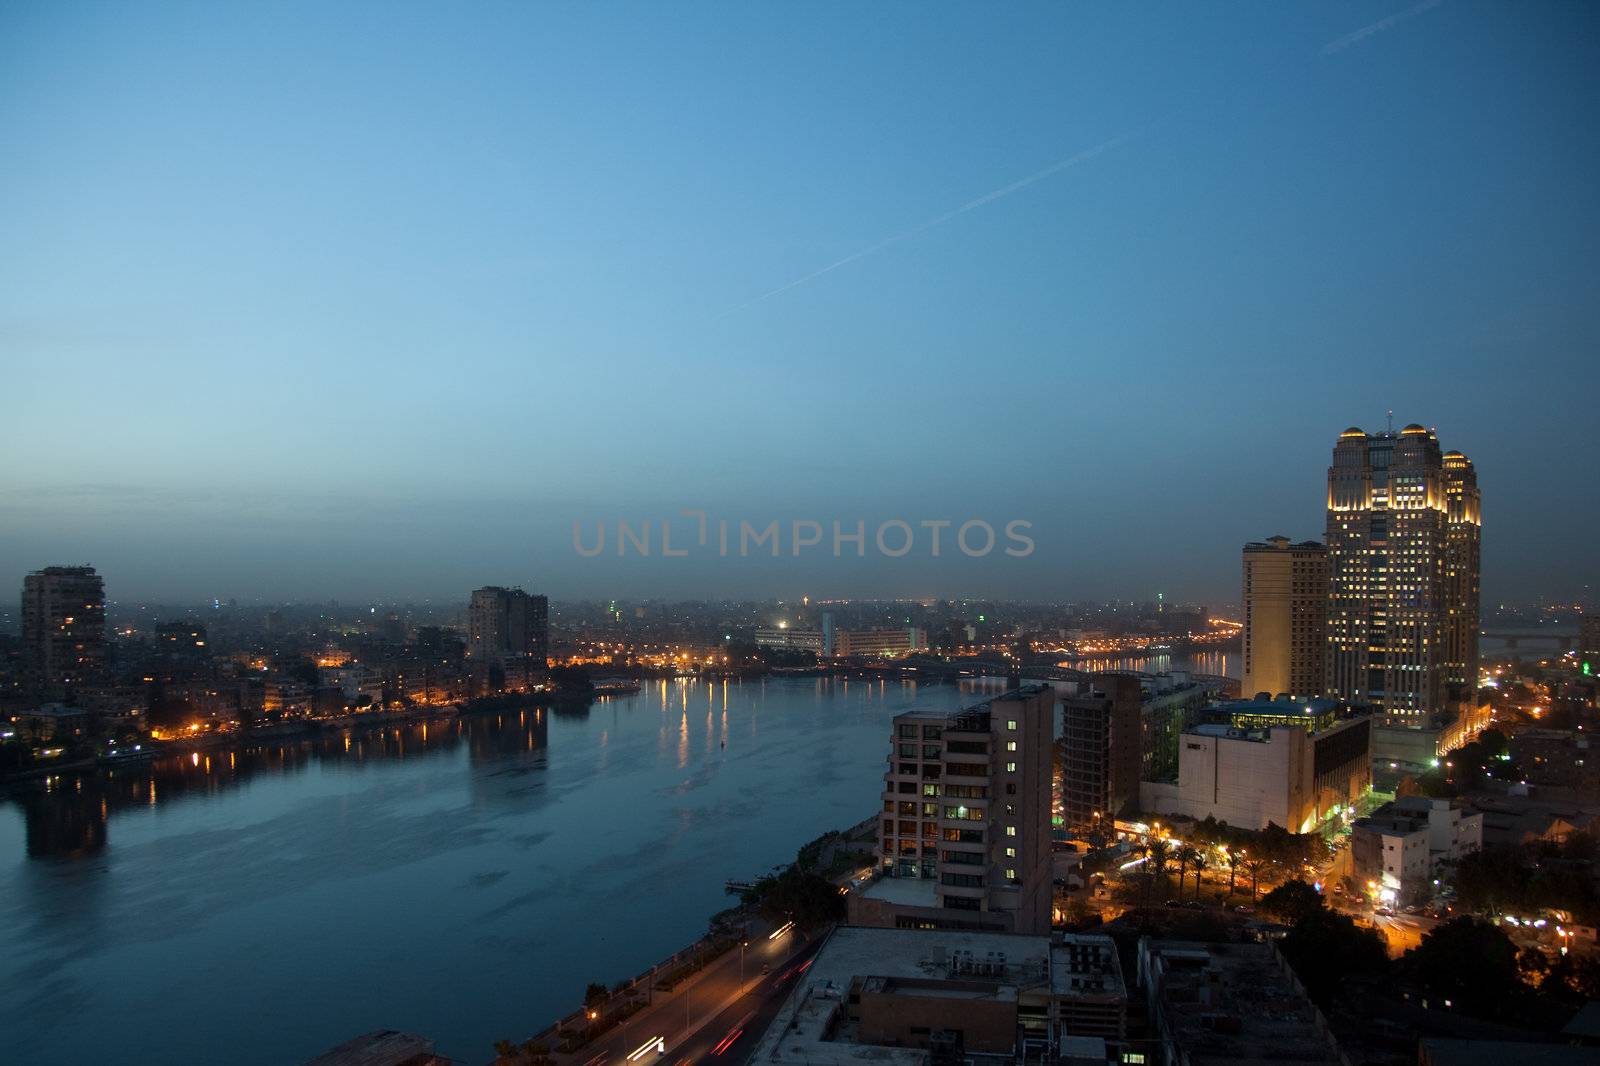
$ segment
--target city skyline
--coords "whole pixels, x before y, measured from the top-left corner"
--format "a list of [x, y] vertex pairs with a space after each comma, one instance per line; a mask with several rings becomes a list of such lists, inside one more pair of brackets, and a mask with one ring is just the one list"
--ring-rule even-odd
[[[1347, 425], [1427, 424], [1474, 458], [1493, 499], [1484, 596], [1576, 597], [1599, 583], [1586, 539], [1600, 504], [1564, 490], [1590, 424], [1597, 333], [1588, 280], [1599, 235], [1590, 184], [1600, 145], [1578, 102], [1594, 97], [1594, 10], [1551, 6], [1535, 21], [1494, 5], [1436, 4], [1404, 17], [1376, 2], [1294, 13], [1269, 5], [1177, 20], [1154, 36], [1136, 13], [1036, 8], [1028, 20], [896, 6], [851, 26], [753, 13], [555, 10], [287, 6], [250, 14], [219, 9], [12, 5], [0, 14], [0, 136], [25, 162], [0, 176], [0, 343], [15, 419], [0, 484], [0, 583], [51, 560], [95, 560], [119, 597], [423, 597], [510, 579], [562, 596], [677, 595], [1224, 597], [1237, 544], [1266, 533], [1318, 536], [1324, 444]], [[741, 520], [1028, 519], [1039, 549], [1028, 559], [714, 562], [577, 558], [571, 524], [672, 517], [691, 507]]]
[[1190, 5], [708, 2], [15, 0], [0, 4], [0, 453], [0, 903], [0, 1060], [38, 1066], [229, 1062], [239, 1066], [1127, 1066], [1226, 1061], [1388, 1066], [1600, 1061], [1600, 499], [1582, 481], [1595, 442], [1600, 340], [1600, 3], [1410, 0]]

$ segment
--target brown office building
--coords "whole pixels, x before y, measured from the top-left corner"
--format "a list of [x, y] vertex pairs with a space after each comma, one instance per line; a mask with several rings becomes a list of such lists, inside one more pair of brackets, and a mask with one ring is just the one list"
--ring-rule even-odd
[[1143, 693], [1140, 679], [1131, 675], [1104, 674], [1093, 677], [1081, 694], [1062, 698], [1062, 786], [1063, 814], [1067, 825], [1076, 828], [1090, 827], [1099, 819], [1109, 825], [1128, 803], [1138, 804], [1144, 744], [1142, 710]]

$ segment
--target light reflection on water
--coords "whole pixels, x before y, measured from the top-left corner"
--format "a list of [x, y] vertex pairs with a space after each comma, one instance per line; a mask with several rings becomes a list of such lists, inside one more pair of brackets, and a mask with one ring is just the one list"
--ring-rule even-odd
[[113, 1053], [118, 1061], [292, 1063], [367, 1029], [403, 1028], [431, 1035], [444, 1053], [471, 1063], [488, 1059], [496, 1038], [522, 1038], [574, 1007], [585, 983], [628, 977], [700, 934], [710, 914], [729, 905], [721, 881], [761, 874], [822, 832], [856, 823], [877, 811], [890, 716], [910, 707], [952, 708], [1003, 687], [998, 680], [943, 686], [808, 678], [721, 683], [666, 681], [586, 710], [526, 709], [184, 756], [33, 789], [0, 806], [0, 1023], [12, 1062], [79, 1063]]
[[1121, 671], [1134, 671], [1156, 674], [1178, 671], [1240, 678], [1240, 655], [1222, 651], [1201, 652], [1170, 652], [1139, 656], [1098, 658], [1071, 661], [1074, 668], [1090, 672], [1114, 670]]

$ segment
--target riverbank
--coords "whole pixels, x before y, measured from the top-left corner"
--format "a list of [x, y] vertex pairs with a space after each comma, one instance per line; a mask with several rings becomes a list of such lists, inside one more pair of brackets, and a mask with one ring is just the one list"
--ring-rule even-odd
[[50, 779], [57, 775], [143, 764], [172, 755], [245, 749], [256, 744], [284, 740], [298, 740], [344, 730], [364, 730], [443, 720], [459, 716], [536, 707], [562, 708], [580, 706], [639, 693], [641, 686], [634, 682], [599, 685], [592, 690], [498, 694], [454, 703], [421, 705], [378, 711], [359, 711], [329, 717], [294, 719], [158, 739], [150, 738], [106, 755], [77, 758], [70, 761], [52, 761], [0, 774], [0, 787]]

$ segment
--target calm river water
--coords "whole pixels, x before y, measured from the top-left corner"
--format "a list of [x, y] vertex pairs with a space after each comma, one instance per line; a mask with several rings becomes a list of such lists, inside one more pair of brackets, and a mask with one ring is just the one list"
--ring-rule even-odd
[[722, 881], [762, 874], [824, 831], [855, 824], [876, 810], [891, 715], [911, 707], [956, 707], [1000, 685], [934, 686], [809, 678], [721, 683], [669, 682], [571, 714], [531, 709], [187, 757], [74, 781], [0, 805], [0, 1025], [8, 1062], [80, 1064], [88, 1061], [294, 1063], [359, 1032], [392, 1026], [433, 1036], [442, 1052], [471, 1063], [488, 1060], [497, 1037], [523, 1038], [575, 1007], [587, 981], [628, 977], [694, 939], [729, 900]]
[[[496, 1038], [523, 1038], [576, 1007], [586, 982], [629, 977], [699, 936], [713, 913], [731, 904], [722, 882], [762, 874], [824, 831], [851, 826], [877, 811], [891, 715], [910, 708], [953, 708], [1002, 689], [999, 681], [934, 686], [810, 678], [719, 683], [668, 681], [573, 714], [531, 709], [165, 759], [158, 764], [65, 780], [0, 803], [0, 1026], [8, 1062], [78, 1064], [90, 1061], [291, 1064], [368, 1029], [399, 1028], [433, 1036], [442, 1052], [472, 1064], [488, 1060]], [[1227, 656], [1121, 661], [1116, 668], [1228, 673]]]

